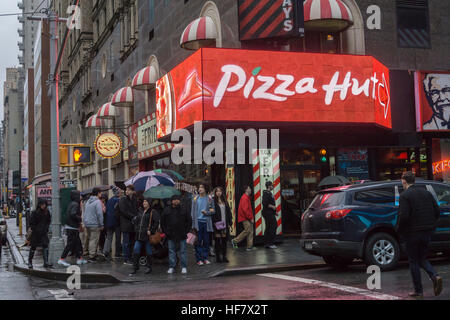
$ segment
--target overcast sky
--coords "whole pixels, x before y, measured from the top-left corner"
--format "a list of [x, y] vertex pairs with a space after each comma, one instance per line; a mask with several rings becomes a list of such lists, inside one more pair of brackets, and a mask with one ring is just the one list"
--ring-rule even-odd
[[[3, 105], [4, 101], [3, 96], [3, 86], [6, 79], [6, 68], [11, 67], [19, 67], [18, 57], [19, 51], [17, 43], [19, 40], [19, 36], [17, 30], [21, 26], [16, 15], [12, 16], [0, 16], [0, 84], [1, 88], [0, 93], [0, 120], [3, 120]], [[21, 11], [17, 6], [17, 0], [0, 0], [0, 14], [14, 13], [18, 13]]]

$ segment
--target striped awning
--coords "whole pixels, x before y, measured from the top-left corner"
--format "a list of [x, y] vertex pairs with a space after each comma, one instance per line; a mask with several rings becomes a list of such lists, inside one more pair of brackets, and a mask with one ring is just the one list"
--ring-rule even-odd
[[305, 29], [315, 31], [320, 31], [339, 32], [344, 30], [353, 25], [353, 17], [349, 8], [344, 4], [342, 0], [306, 0], [304, 3], [304, 13]]
[[217, 29], [211, 17], [200, 17], [189, 24], [185, 29], [182, 34], [180, 41], [180, 46], [185, 49], [192, 50], [196, 50], [202, 47], [215, 46], [216, 41], [218, 34]]
[[113, 97], [110, 103], [117, 107], [132, 107], [134, 104], [134, 98], [133, 89], [130, 87], [126, 87], [119, 89], [113, 96]]
[[154, 86], [159, 77], [159, 76], [156, 69], [152, 66], [149, 66], [137, 72], [133, 79], [132, 83], [132, 87], [133, 89], [142, 90], [147, 90]]
[[92, 115], [86, 122], [85, 127], [88, 128], [99, 128], [106, 127], [107, 125], [107, 121], [101, 119], [95, 114], [96, 115]]
[[113, 118], [117, 115], [115, 106], [110, 103], [106, 103], [100, 107], [97, 113], [97, 117], [100, 118], [106, 119]]

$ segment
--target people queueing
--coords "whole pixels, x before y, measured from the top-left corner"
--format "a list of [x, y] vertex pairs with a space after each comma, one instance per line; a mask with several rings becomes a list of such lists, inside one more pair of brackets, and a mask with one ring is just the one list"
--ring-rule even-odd
[[37, 208], [31, 215], [30, 227], [31, 231], [30, 243], [31, 245], [28, 258], [28, 268], [33, 269], [32, 261], [37, 247], [41, 247], [43, 251], [44, 268], [48, 268], [52, 266], [49, 262], [49, 251], [48, 247], [49, 243], [48, 233], [51, 222], [51, 215], [48, 209], [48, 204], [46, 200], [40, 199], [37, 204]]
[[150, 236], [155, 234], [159, 227], [160, 217], [157, 211], [151, 208], [151, 199], [144, 199], [142, 203], [143, 208], [139, 210], [137, 216], [133, 218], [132, 222], [135, 228], [136, 240], [134, 245], [133, 256], [133, 272], [131, 272], [131, 275], [136, 274], [139, 269], [139, 261], [141, 256], [141, 252], [142, 248], [145, 248], [147, 261], [147, 268], [144, 274], [150, 274], [152, 271], [152, 246], [149, 239]]
[[80, 192], [76, 190], [72, 190], [70, 195], [71, 201], [66, 210], [66, 221], [65, 230], [67, 237], [67, 243], [63, 252], [60, 259], [59, 258], [58, 264], [68, 268], [71, 264], [66, 261], [66, 259], [70, 251], [77, 259], [77, 265], [82, 265], [88, 262], [82, 258], [82, 245], [80, 237], [80, 231], [82, 227], [82, 221], [80, 204], [81, 198]]
[[215, 245], [215, 250], [216, 262], [221, 263], [221, 262], [228, 263], [227, 254], [227, 242], [230, 235], [230, 227], [232, 224], [232, 215], [231, 210], [225, 198], [224, 191], [221, 187], [216, 187], [213, 194], [213, 198], [215, 206], [215, 213], [212, 217], [213, 227], [214, 231]]
[[[104, 254], [103, 255], [104, 246], [106, 239], [107, 234], [106, 232], [106, 228], [103, 228], [100, 232], [98, 247], [99, 256], [103, 258], [104, 259], [106, 258]], [[105, 223], [106, 219], [106, 211], [107, 207], [106, 207], [108, 200], [108, 196], [106, 193], [102, 193], [101, 197], [100, 198], [102, 206], [103, 214], [103, 220]]]
[[262, 215], [265, 221], [266, 229], [265, 228], [264, 238], [265, 248], [272, 249], [276, 249], [275, 241], [277, 225], [277, 221], [276, 217], [277, 215], [276, 210], [275, 199], [272, 193], [273, 189], [274, 189], [272, 181], [267, 181], [265, 185], [267, 189], [263, 191], [262, 204], [263, 208], [262, 209]]
[[103, 208], [101, 198], [102, 195], [100, 189], [94, 188], [90, 197], [85, 206], [85, 211], [83, 217], [83, 221], [86, 231], [86, 243], [89, 245], [87, 250], [89, 258], [88, 262], [92, 262], [96, 261], [98, 256], [97, 251], [100, 233], [104, 226], [103, 215]]
[[132, 223], [132, 219], [137, 215], [138, 211], [138, 203], [137, 198], [135, 194], [135, 189], [133, 185], [126, 186], [126, 195], [119, 199], [119, 206], [120, 226], [122, 234], [122, 252], [124, 259], [124, 264], [132, 265], [131, 256], [131, 240], [134, 232], [134, 228]]
[[240, 200], [238, 210], [238, 223], [242, 223], [243, 231], [235, 238], [230, 241], [234, 248], [238, 248], [238, 243], [247, 238], [247, 245], [246, 250], [251, 251], [255, 249], [253, 246], [254, 222], [254, 216], [250, 198], [252, 191], [250, 186], [246, 186], [243, 194]]
[[204, 184], [200, 184], [198, 188], [199, 195], [195, 196], [192, 202], [191, 214], [192, 218], [192, 227], [195, 231], [197, 233], [198, 241], [195, 247], [197, 265], [201, 266], [205, 264], [207, 265], [211, 263], [208, 259], [210, 251], [210, 234], [214, 231], [213, 229], [211, 216], [215, 214], [213, 199], [208, 194], [207, 186]]
[[115, 235], [115, 258], [120, 257], [121, 247], [121, 234], [119, 217], [114, 214], [118, 211], [118, 204], [120, 199], [123, 195], [123, 191], [118, 188], [114, 190], [114, 196], [107, 201], [106, 208], [105, 224], [106, 232], [106, 237], [105, 244], [103, 249], [103, 253], [106, 258], [111, 258], [112, 243]]
[[185, 206], [181, 206], [181, 201], [180, 196], [175, 195], [171, 197], [170, 205], [164, 208], [163, 214], [161, 218], [161, 225], [163, 233], [165, 234], [168, 240], [169, 254], [169, 265], [168, 274], [173, 274], [175, 271], [175, 267], [177, 263], [177, 252], [178, 252], [182, 269], [181, 274], [187, 274], [187, 260], [186, 243], [187, 235], [191, 229], [192, 225], [192, 218]]

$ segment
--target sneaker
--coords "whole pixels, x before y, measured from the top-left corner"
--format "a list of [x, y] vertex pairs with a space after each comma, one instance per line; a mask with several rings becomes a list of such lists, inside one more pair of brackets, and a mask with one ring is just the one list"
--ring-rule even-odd
[[124, 262], [124, 265], [133, 265], [133, 263], [131, 261], [127, 260]]
[[422, 299], [423, 297], [423, 293], [412, 292], [407, 295], [412, 298]]
[[233, 240], [232, 238], [231, 243], [234, 249], [237, 249], [238, 247], [238, 246], [234, 239]]
[[169, 274], [173, 274], [174, 272], [174, 268], [168, 268], [170, 269], [166, 272]]
[[82, 258], [77, 260], [77, 265], [80, 265], [87, 264], [87, 261], [84, 259]]
[[209, 254], [211, 257], [215, 257], [215, 253], [213, 248], [210, 248], [210, 250]]
[[204, 263], [206, 265], [208, 265], [212, 263], [208, 260], [204, 260], [203, 264]]
[[202, 261], [198, 261], [197, 264], [198, 266], [202, 266], [204, 263]]
[[276, 245], [272, 245], [268, 247], [271, 249], [277, 249], [277, 246]]
[[182, 273], [183, 274], [187, 274], [187, 269], [186, 268], [182, 268], [181, 274]]
[[254, 247], [250, 247], [252, 248], [246, 248], [246, 251], [252, 251], [257, 249]]
[[58, 261], [58, 265], [63, 265], [61, 266], [68, 267], [72, 265], [68, 263], [64, 260], [66, 259], [59, 259]]

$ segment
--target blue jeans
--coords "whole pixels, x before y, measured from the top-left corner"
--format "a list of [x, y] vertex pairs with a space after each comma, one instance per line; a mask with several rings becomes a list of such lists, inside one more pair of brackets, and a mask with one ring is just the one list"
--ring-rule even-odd
[[196, 256], [197, 263], [198, 262], [207, 260], [210, 250], [210, 234], [207, 230], [207, 223], [205, 222], [199, 221], [198, 224], [199, 229], [198, 232], [198, 245], [195, 246]]
[[147, 256], [153, 255], [152, 254], [152, 249], [149, 240], [143, 240], [145, 241], [137, 240], [136, 239], [134, 246], [133, 254], [140, 255], [142, 247], [143, 246], [145, 246]]
[[187, 268], [187, 264], [186, 245], [186, 240], [181, 240], [177, 241], [168, 239], [169, 255], [169, 268], [175, 268], [177, 261], [177, 244], [179, 244], [179, 250], [181, 267], [183, 268]]
[[122, 235], [122, 251], [125, 261], [129, 261], [131, 260], [130, 245], [130, 239], [131, 233], [127, 232], [123, 232]]
[[423, 293], [423, 289], [422, 285], [420, 268], [424, 269], [432, 281], [436, 278], [437, 274], [431, 265], [426, 259], [428, 251], [428, 247], [431, 240], [431, 233], [427, 232], [419, 232], [413, 235], [409, 235], [405, 237], [407, 255], [408, 255], [410, 271], [412, 277], [415, 290], [416, 293]]

